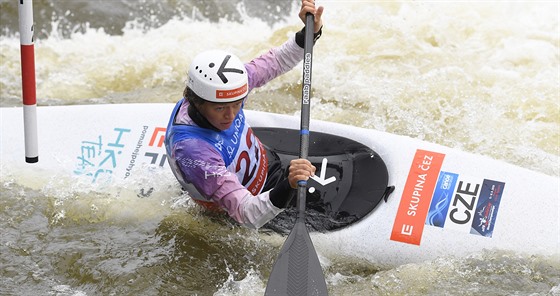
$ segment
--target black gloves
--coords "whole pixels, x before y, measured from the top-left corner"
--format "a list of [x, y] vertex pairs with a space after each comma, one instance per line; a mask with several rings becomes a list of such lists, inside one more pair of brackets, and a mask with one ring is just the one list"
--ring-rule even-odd
[[280, 208], [285, 208], [289, 205], [296, 193], [296, 189], [292, 189], [287, 178], [285, 178], [276, 184], [276, 186], [269, 192], [269, 198], [271, 202], [275, 207]]
[[[295, 36], [295, 40], [299, 47], [304, 48], [305, 36], [305, 26], [301, 31], [297, 32]], [[314, 40], [313, 38], [314, 43], [321, 37], [322, 31], [322, 26], [319, 31], [316, 33], [314, 33]]]

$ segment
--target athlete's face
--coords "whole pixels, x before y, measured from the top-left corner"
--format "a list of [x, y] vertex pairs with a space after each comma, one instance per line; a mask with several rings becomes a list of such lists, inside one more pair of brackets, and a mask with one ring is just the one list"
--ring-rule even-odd
[[197, 107], [202, 115], [215, 127], [220, 130], [226, 130], [232, 125], [233, 121], [240, 110], [242, 106], [243, 100], [238, 100], [238, 101], [227, 103], [214, 103], [208, 102], [201, 105]]

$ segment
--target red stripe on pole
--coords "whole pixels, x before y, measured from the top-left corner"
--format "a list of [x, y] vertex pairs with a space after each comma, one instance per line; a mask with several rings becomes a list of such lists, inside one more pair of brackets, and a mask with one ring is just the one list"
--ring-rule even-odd
[[22, 89], [23, 105], [36, 105], [36, 91], [35, 68], [34, 49], [34, 45], [21, 45], [21, 55], [22, 77]]

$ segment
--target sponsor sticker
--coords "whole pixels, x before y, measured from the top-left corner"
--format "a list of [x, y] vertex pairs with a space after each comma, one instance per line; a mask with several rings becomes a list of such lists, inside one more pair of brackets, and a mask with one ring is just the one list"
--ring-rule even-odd
[[494, 227], [501, 198], [505, 183], [492, 180], [483, 179], [465, 175], [460, 175], [442, 171], [436, 187], [425, 224], [429, 225], [487, 237], [491, 237], [493, 232]]
[[422, 234], [428, 211], [439, 174], [445, 155], [440, 153], [423, 150], [417, 150], [412, 163], [399, 206], [393, 227], [390, 239], [410, 244], [420, 245]]
[[216, 90], [216, 98], [219, 99], [228, 99], [236, 97], [242, 95], [246, 93], [248, 88], [248, 84], [245, 84], [242, 86], [234, 89], [228, 90], [227, 89], [223, 90]]
[[[122, 175], [125, 179], [130, 176], [135, 166], [139, 163], [147, 163], [164, 166], [166, 162], [166, 154], [162, 152], [163, 141], [165, 134], [165, 128], [159, 127], [151, 128], [148, 126], [144, 126], [138, 130], [134, 130], [129, 128], [116, 127], [109, 131], [81, 141], [76, 167], [73, 174], [84, 176], [90, 178], [93, 183], [111, 183], [114, 177]], [[148, 135], [150, 135], [149, 145], [145, 145]], [[135, 133], [138, 137], [134, 137]], [[138, 160], [142, 157], [142, 161]]]
[[419, 245], [425, 225], [448, 229], [465, 233], [488, 237], [492, 237], [500, 203], [505, 186], [503, 182], [465, 175], [441, 170], [444, 154], [422, 150], [417, 150], [412, 163], [399, 206], [391, 234], [391, 240], [410, 244]]
[[505, 183], [497, 181], [485, 179], [483, 182], [480, 195], [472, 223], [471, 232], [469, 233], [488, 237], [492, 237], [493, 232], [503, 191], [505, 186]]
[[428, 225], [440, 227], [444, 227], [447, 217], [447, 215], [455, 189], [458, 177], [457, 174], [441, 171], [439, 177], [433, 196], [428, 213], [425, 224]]
[[[140, 153], [144, 152], [142, 160], [138, 163], [146, 162], [146, 157], [151, 165], [158, 165], [164, 167], [167, 161], [167, 156], [165, 153], [161, 153], [164, 143], [165, 138], [166, 128], [162, 127], [155, 127], [152, 132], [150, 126], [143, 126], [141, 133], [131, 154], [129, 162], [124, 175], [125, 179], [129, 177], [136, 164], [136, 161], [143, 155]], [[145, 146], [145, 138], [151, 132], [150, 139], [147, 146]]]
[[125, 141], [131, 130], [126, 128], [114, 128], [111, 132], [105, 135], [99, 135], [86, 140], [81, 141], [80, 146], [80, 152], [77, 157], [78, 162], [74, 171], [75, 175], [83, 175], [91, 179], [92, 183], [101, 182], [111, 182], [113, 173], [116, 169], [117, 165], [126, 146]]

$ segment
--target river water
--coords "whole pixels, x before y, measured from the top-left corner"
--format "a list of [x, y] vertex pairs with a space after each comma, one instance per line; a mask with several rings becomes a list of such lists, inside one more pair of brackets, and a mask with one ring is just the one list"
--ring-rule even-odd
[[[560, 175], [560, 48], [559, 3], [550, 1], [510, 2], [461, 2], [317, 1], [325, 7], [324, 34], [314, 48], [312, 118], [405, 135], [488, 156], [556, 177]], [[173, 187], [148, 199], [138, 199], [127, 187], [114, 192], [81, 190], [66, 180], [46, 181], [21, 180], [3, 172], [0, 176], [0, 295], [262, 295], [279, 246], [270, 244], [261, 232], [247, 230], [202, 213]], [[43, 0], [34, 2], [38, 105], [104, 104], [174, 102], [180, 98], [190, 60], [198, 52], [212, 48], [228, 49], [246, 61], [280, 43], [302, 27], [295, 1], [217, 0], [207, 1], [185, 0]], [[331, 295], [560, 295], [560, 257], [529, 256], [494, 250], [459, 258], [444, 257], [431, 261], [382, 269], [373, 262], [362, 262], [347, 258], [331, 258], [325, 272]], [[0, 106], [22, 106], [17, 1], [0, 0]], [[301, 93], [301, 70], [295, 69], [252, 93], [246, 109], [297, 115]]]

